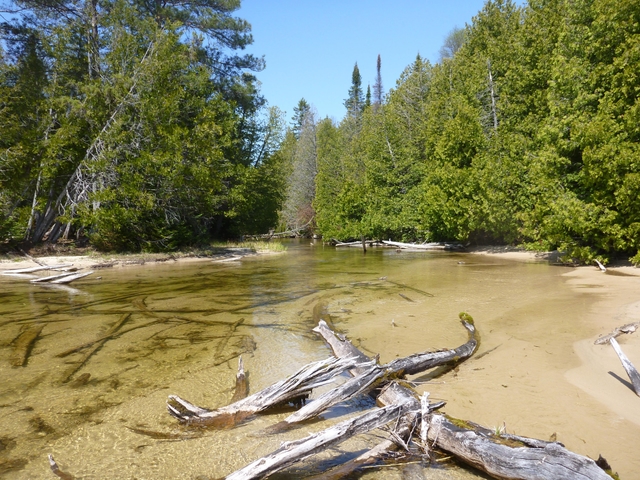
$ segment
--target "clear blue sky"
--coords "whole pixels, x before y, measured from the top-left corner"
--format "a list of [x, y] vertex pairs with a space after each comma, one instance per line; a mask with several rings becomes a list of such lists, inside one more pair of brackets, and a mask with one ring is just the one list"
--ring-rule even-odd
[[251, 23], [255, 43], [246, 51], [266, 58], [266, 69], [256, 75], [262, 84], [261, 91], [271, 105], [286, 111], [288, 120], [292, 115], [294, 107], [302, 97], [316, 108], [321, 118], [328, 116], [340, 121], [346, 112], [343, 103], [350, 86], [353, 67], [357, 61], [362, 76], [363, 90], [375, 81], [377, 54], [381, 55], [383, 85], [386, 92], [394, 86], [402, 71], [415, 60], [417, 53], [433, 62], [438, 61], [438, 52], [446, 36], [455, 26], [463, 27], [483, 8], [484, 0], [386, 0], [242, 0], [242, 7], [235, 14]]

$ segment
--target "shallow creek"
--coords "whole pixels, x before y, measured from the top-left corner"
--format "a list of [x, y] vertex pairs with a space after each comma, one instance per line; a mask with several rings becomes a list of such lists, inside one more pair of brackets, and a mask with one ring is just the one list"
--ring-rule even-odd
[[[513, 433], [546, 439], [553, 435], [572, 450], [596, 459], [600, 452], [625, 479], [639, 472], [640, 419], [626, 413], [624, 404], [615, 411], [582, 384], [589, 383], [580, 351], [603, 331], [591, 320], [594, 306], [607, 292], [571, 278], [572, 269], [468, 254], [382, 250], [337, 249], [292, 243], [287, 254], [249, 257], [237, 262], [214, 263], [209, 260], [99, 270], [100, 279], [78, 281], [71, 289], [30, 285], [28, 280], [0, 276], [0, 478], [22, 479], [53, 478], [46, 457], [51, 453], [63, 470], [83, 479], [210, 479], [221, 477], [278, 448], [283, 441], [305, 436], [373, 405], [369, 399], [358, 399], [330, 410], [323, 419], [284, 434], [268, 434], [265, 429], [288, 415], [285, 411], [261, 415], [231, 430], [207, 430], [181, 425], [166, 413], [166, 396], [174, 393], [202, 407], [224, 406], [232, 396], [238, 357], [243, 356], [251, 393], [282, 379], [306, 363], [330, 356], [330, 349], [311, 332], [321, 305], [329, 311], [335, 327], [369, 355], [380, 354], [380, 362], [430, 349], [455, 347], [466, 341], [466, 332], [459, 324], [458, 313], [464, 310], [474, 317], [482, 341], [476, 356], [440, 377], [429, 373], [413, 378], [419, 391], [430, 391], [432, 400], [446, 400], [445, 413]], [[444, 461], [428, 468], [419, 463], [384, 467], [366, 472], [364, 478], [411, 479], [486, 478], [471, 470]], [[377, 443], [382, 432], [357, 437], [274, 478], [299, 478], [325, 469]], [[43, 327], [25, 366], [11, 366], [19, 333], [34, 325]], [[606, 371], [616, 368], [614, 362], [601, 373], [609, 382], [622, 383]]]

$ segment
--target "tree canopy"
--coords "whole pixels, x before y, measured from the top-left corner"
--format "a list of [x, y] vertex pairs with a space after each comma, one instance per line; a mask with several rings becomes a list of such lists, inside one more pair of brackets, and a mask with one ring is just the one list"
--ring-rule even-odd
[[638, 78], [640, 7], [639, 2], [535, 0], [521, 7], [509, 0], [490, 0], [464, 29], [453, 29], [444, 41], [439, 63], [432, 64], [419, 56], [408, 66], [380, 103], [376, 85], [370, 107], [354, 109], [360, 103], [361, 77], [355, 65], [343, 120], [335, 124], [326, 119], [318, 124], [316, 193], [314, 205], [319, 233], [342, 240], [366, 236], [383, 239], [512, 243], [543, 250], [558, 249], [575, 259], [607, 261], [614, 256], [629, 255], [640, 263], [640, 177], [638, 120], [640, 83]]
[[99, 248], [124, 250], [169, 249], [211, 238], [261, 232], [275, 225], [283, 199], [285, 185], [281, 158], [277, 155], [284, 133], [284, 114], [276, 108], [266, 109], [253, 73], [263, 68], [264, 60], [239, 52], [252, 41], [250, 24], [232, 15], [241, 3], [237, 0], [172, 1], [152, 2], [141, 0], [86, 0], [78, 2], [38, 0], [18, 0], [6, 9], [15, 12], [13, 20], [1, 24], [0, 63], [0, 233], [4, 239], [53, 242], [60, 238], [87, 238]]
[[53, 241], [59, 238], [85, 238], [105, 249], [168, 249], [205, 239], [305, 226], [330, 239], [381, 238], [520, 244], [536, 249], [558, 249], [583, 262], [631, 255], [640, 264], [640, 101], [640, 75], [640, 2], [604, 0], [533, 0], [521, 6], [510, 0], [489, 0], [466, 27], [453, 29], [444, 41], [437, 64], [417, 56], [392, 87], [383, 92], [378, 55], [375, 75], [365, 92], [358, 62], [345, 78], [345, 114], [342, 120], [319, 119], [310, 102], [301, 98], [288, 127], [281, 110], [267, 107], [255, 77], [265, 61], [241, 52], [252, 40], [249, 23], [234, 16], [239, 0], [147, 2], [143, 0], [17, 0], [4, 9], [13, 12], [12, 20], [0, 24], [0, 233], [2, 240]]

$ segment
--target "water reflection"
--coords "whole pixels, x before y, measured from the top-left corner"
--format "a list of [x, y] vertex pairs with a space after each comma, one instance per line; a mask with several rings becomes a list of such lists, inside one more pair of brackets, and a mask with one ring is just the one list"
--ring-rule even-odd
[[[370, 250], [365, 256], [357, 249], [340, 250], [296, 244], [285, 255], [247, 258], [241, 262], [214, 263], [207, 261], [115, 269], [100, 271], [101, 281], [78, 282], [76, 287], [46, 288], [2, 277], [0, 320], [0, 476], [18, 479], [51, 477], [45, 455], [51, 452], [61, 465], [81, 478], [214, 478], [222, 476], [279, 447], [281, 441], [326, 427], [320, 422], [288, 434], [265, 436], [262, 432], [285, 415], [264, 416], [229, 431], [195, 431], [176, 423], [164, 412], [167, 394], [176, 394], [209, 408], [224, 405], [231, 398], [238, 355], [244, 355], [252, 392], [277, 381], [307, 363], [330, 355], [327, 347], [309, 331], [323, 314], [367, 353], [380, 353], [382, 362], [430, 348], [458, 346], [467, 336], [456, 320], [458, 312], [468, 309], [486, 328], [512, 329], [515, 319], [528, 316], [541, 297], [553, 305], [563, 287], [558, 274], [543, 264], [528, 265], [475, 259], [459, 254], [421, 252], [400, 254], [392, 250]], [[10, 366], [20, 336], [35, 325], [42, 326], [22, 367]], [[341, 447], [345, 452], [358, 452], [379, 440], [371, 435], [352, 440]], [[449, 469], [444, 477], [439, 470], [424, 474], [426, 478], [475, 478], [475, 473]], [[324, 417], [333, 419], [362, 408], [362, 399], [334, 409]], [[383, 470], [387, 478], [418, 475], [418, 465]], [[334, 451], [311, 463], [322, 469], [336, 461]], [[497, 344], [488, 342], [487, 351]]]

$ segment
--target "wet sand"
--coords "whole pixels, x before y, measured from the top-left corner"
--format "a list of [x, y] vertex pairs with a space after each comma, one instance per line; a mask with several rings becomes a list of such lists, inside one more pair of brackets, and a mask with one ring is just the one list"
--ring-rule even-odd
[[[453, 322], [418, 323], [442, 311], [447, 318], [455, 319], [459, 311], [467, 311], [474, 316], [481, 338], [479, 350], [473, 357], [442, 377], [435, 378], [428, 374], [411, 379], [419, 382], [417, 390], [430, 392], [430, 399], [447, 401], [445, 412], [451, 416], [475, 422], [490, 428], [545, 440], [554, 438], [574, 452], [597, 459], [600, 454], [606, 458], [622, 479], [636, 478], [640, 468], [637, 449], [640, 444], [640, 398], [629, 387], [629, 379], [610, 344], [593, 345], [597, 338], [624, 324], [640, 321], [640, 269], [629, 267], [610, 268], [605, 274], [594, 266], [573, 267], [555, 266], [552, 272], [518, 282], [518, 278], [504, 276], [498, 272], [505, 259], [516, 262], [547, 263], [555, 256], [518, 251], [483, 250], [461, 258], [460, 272], [496, 271], [473, 295], [462, 289], [436, 308], [431, 307], [443, 294], [421, 300], [420, 295], [407, 291], [414, 302], [405, 305], [385, 299], [374, 302], [370, 317], [385, 319], [354, 324], [346, 334], [369, 353], [382, 352], [381, 361], [385, 362], [426, 348], [450, 348], [465, 342], [465, 331]], [[640, 369], [640, 331], [616, 338], [628, 358]]]
[[[450, 403], [449, 412], [490, 426], [505, 427], [509, 431], [545, 439], [554, 435], [570, 449], [595, 459], [602, 454], [623, 479], [636, 478], [640, 469], [640, 457], [636, 454], [640, 443], [640, 399], [631, 388], [629, 378], [610, 344], [594, 345], [596, 339], [625, 324], [640, 321], [640, 269], [628, 266], [608, 268], [606, 274], [595, 267], [568, 268], [561, 276], [575, 294], [593, 297], [579, 323], [570, 323], [578, 331], [557, 333], [553, 327], [543, 339], [525, 331], [516, 339], [505, 337], [502, 345], [493, 352], [462, 365], [452, 390], [462, 394], [467, 389], [465, 379], [471, 384], [482, 380], [483, 372], [491, 371], [486, 378], [503, 378], [504, 382], [482, 390], [483, 398], [466, 397], [467, 401]], [[640, 331], [617, 337], [623, 352], [640, 369]], [[519, 251], [499, 252], [484, 250], [475, 253], [522, 261], [547, 261], [551, 256]], [[562, 343], [571, 337], [577, 338], [570, 346]], [[490, 408], [476, 408], [476, 403], [489, 404]], [[573, 313], [567, 312], [568, 326]], [[442, 389], [448, 394], [454, 393], [447, 389]], [[490, 346], [485, 345], [480, 354]]]

